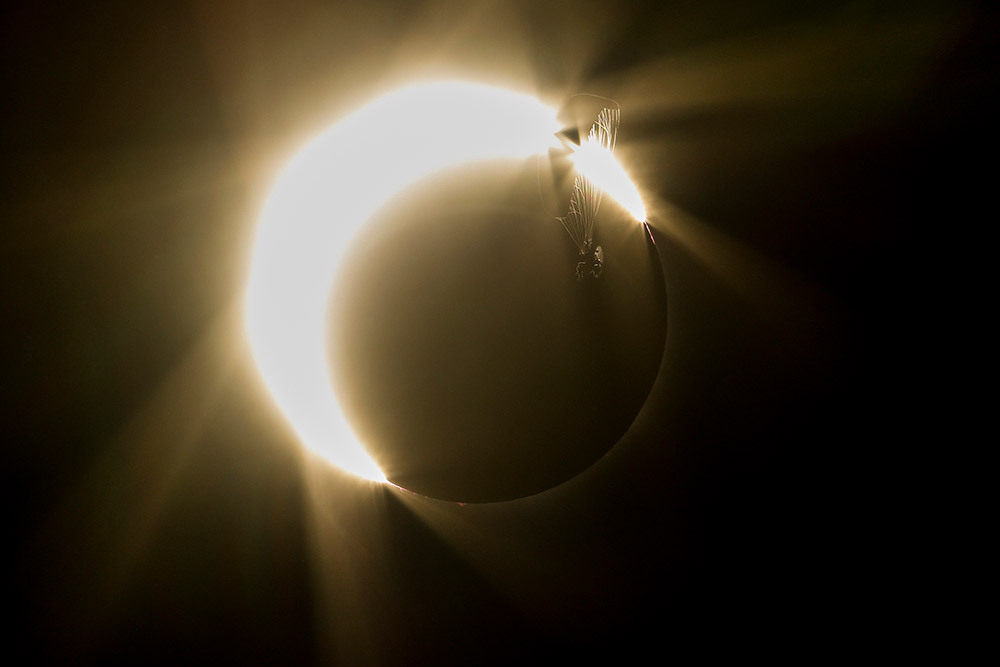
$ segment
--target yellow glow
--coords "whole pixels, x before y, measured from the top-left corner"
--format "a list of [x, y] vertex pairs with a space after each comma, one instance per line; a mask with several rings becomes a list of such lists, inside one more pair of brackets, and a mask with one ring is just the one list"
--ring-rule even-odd
[[[524, 158], [558, 145], [556, 112], [530, 96], [489, 86], [462, 82], [443, 82], [410, 86], [379, 98], [332, 126], [297, 153], [280, 173], [262, 212], [254, 248], [245, 304], [245, 324], [254, 358], [271, 394], [307, 448], [337, 466], [362, 478], [384, 482], [385, 476], [353, 432], [340, 408], [328, 372], [326, 336], [328, 295], [345, 250], [367, 219], [393, 194], [440, 169], [475, 160]], [[611, 154], [584, 144], [573, 157], [577, 167], [640, 220], [646, 217], [637, 191]]]
[[254, 357], [272, 396], [308, 448], [344, 470], [367, 479], [385, 481], [385, 477], [350, 428], [340, 408], [327, 372], [326, 325], [328, 293], [347, 245], [369, 217], [388, 197], [439, 169], [475, 160], [527, 157], [556, 145], [556, 111], [526, 95], [484, 85], [458, 82], [413, 85], [377, 99], [326, 130], [297, 154], [281, 172], [265, 205], [257, 232], [245, 304], [245, 323]]
[[571, 154], [570, 158], [576, 168], [602, 190], [620, 204], [639, 222], [645, 222], [647, 214], [638, 190], [624, 169], [611, 152], [597, 141], [586, 140]]

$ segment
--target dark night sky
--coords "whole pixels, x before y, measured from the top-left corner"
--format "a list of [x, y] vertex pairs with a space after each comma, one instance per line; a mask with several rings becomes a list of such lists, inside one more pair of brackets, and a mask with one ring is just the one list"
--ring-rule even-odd
[[[972, 211], [980, 186], [964, 157], [980, 143], [992, 111], [980, 102], [996, 71], [986, 55], [993, 15], [969, 3], [747, 3], [735, 12], [719, 3], [648, 2], [614, 10], [612, 3], [440, 2], [233, 2], [147, 7], [130, 3], [3, 9], [3, 302], [7, 335], [4, 396], [14, 541], [11, 568], [16, 649], [29, 662], [241, 661], [249, 663], [512, 664], [597, 656], [630, 664], [649, 649], [663, 661], [685, 650], [826, 654], [885, 637], [916, 593], [907, 583], [914, 567], [897, 547], [916, 519], [908, 472], [934, 416], [928, 390], [936, 318], [928, 313], [942, 288], [945, 259], [966, 238], [929, 237]], [[282, 159], [311, 134], [381, 90], [415, 76], [477, 73], [560, 100], [580, 90], [614, 97], [623, 106], [621, 149], [648, 198], [666, 299], [666, 337], [660, 348], [662, 303], [646, 304], [633, 330], [601, 321], [595, 346], [621, 354], [625, 374], [577, 391], [594, 402], [581, 412], [596, 432], [618, 434], [623, 413], [639, 415], [615, 447], [591, 468], [556, 488], [511, 502], [458, 505], [371, 486], [306, 460], [258, 381], [234, 323], [257, 210]], [[488, 418], [506, 415], [509, 401], [531, 396], [529, 423], [561, 430], [551, 416], [572, 403], [535, 384], [527, 340], [553, 333], [524, 294], [572, 263], [566, 254], [504, 281], [483, 268], [518, 249], [514, 227], [492, 224], [464, 231], [470, 252], [447, 254], [457, 223], [439, 222], [430, 272], [397, 277], [414, 294], [444, 290], [466, 309], [480, 288], [521, 315], [482, 359], [484, 381], [504, 380]], [[408, 258], [405, 246], [379, 250], [387, 259], [389, 281]], [[473, 349], [462, 348], [455, 376], [474, 384]], [[452, 323], [422, 322], [411, 308], [406, 325], [429, 336]], [[483, 483], [516, 488], [519, 463]], [[455, 389], [442, 380], [419, 399], [432, 406]], [[418, 359], [445, 358], [455, 347], [438, 339]], [[497, 428], [469, 417], [462, 433], [489, 432], [495, 449]], [[463, 267], [473, 279], [448, 287], [445, 267]], [[454, 320], [481, 333], [497, 314]], [[631, 293], [611, 273], [606, 288], [619, 300]], [[414, 365], [407, 392], [436, 361]], [[534, 434], [517, 446], [544, 449], [550, 439]], [[394, 209], [384, 223], [406, 226], [405, 210]], [[587, 445], [594, 459], [613, 443], [602, 439]], [[396, 303], [388, 296], [377, 316], [390, 319]], [[445, 471], [441, 488], [467, 488]], [[446, 416], [426, 428], [449, 430]]]

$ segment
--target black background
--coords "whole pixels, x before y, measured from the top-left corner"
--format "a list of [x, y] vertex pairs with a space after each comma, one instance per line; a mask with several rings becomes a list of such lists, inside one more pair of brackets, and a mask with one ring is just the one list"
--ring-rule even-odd
[[[241, 660], [249, 663], [514, 664], [597, 656], [630, 664], [650, 649], [662, 661], [689, 649], [808, 656], [850, 652], [875, 640], [893, 651], [927, 591], [912, 551], [900, 548], [921, 514], [912, 470], [938, 408], [931, 399], [947, 261], [968, 241], [952, 223], [971, 218], [982, 182], [969, 158], [985, 153], [992, 15], [975, 5], [958, 3], [748, 3], [735, 10], [720, 3], [386, 3], [228, 3], [147, 6], [132, 3], [4, 9], [3, 215], [4, 407], [13, 541], [11, 574], [15, 650], [26, 661], [108, 662]], [[498, 504], [450, 504], [372, 486], [308, 462], [261, 388], [233, 323], [257, 210], [280, 161], [312, 133], [378, 91], [415, 75], [481, 73], [535, 87], [552, 101], [582, 90], [615, 97], [623, 107], [622, 151], [650, 199], [670, 318], [659, 375], [634, 425], [607, 457], [568, 483], [529, 498]]]

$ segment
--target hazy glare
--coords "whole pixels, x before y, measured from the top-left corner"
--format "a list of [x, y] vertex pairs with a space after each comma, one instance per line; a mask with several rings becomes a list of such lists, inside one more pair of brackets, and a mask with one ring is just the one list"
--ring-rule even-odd
[[556, 112], [529, 96], [483, 85], [451, 82], [411, 86], [380, 98], [336, 124], [307, 145], [281, 173], [264, 208], [254, 250], [252, 268], [246, 296], [246, 327], [257, 363], [271, 393], [307, 447], [350, 473], [374, 480], [384, 480], [384, 475], [356, 438], [340, 410], [327, 372], [324, 323], [329, 290], [346, 246], [368, 218], [391, 194], [446, 166], [476, 160], [526, 157], [555, 145]]
[[[394, 193], [447, 166], [478, 160], [526, 158], [558, 145], [556, 111], [527, 95], [485, 85], [459, 82], [417, 84], [378, 98], [313, 139], [282, 171], [263, 210], [254, 250], [246, 300], [246, 325], [253, 352], [268, 389], [308, 448], [343, 469], [367, 479], [385, 481], [384, 474], [356, 437], [344, 416], [327, 373], [325, 316], [330, 288], [347, 245], [370, 216]], [[574, 156], [577, 169], [619, 202], [640, 222], [646, 218], [639, 192], [608, 149], [595, 142], [585, 142]]]

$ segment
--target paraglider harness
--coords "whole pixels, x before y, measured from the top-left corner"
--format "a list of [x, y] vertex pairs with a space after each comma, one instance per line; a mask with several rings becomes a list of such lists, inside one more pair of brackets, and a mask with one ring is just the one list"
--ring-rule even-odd
[[586, 275], [590, 275], [595, 279], [599, 277], [602, 271], [603, 265], [603, 248], [599, 245], [592, 248], [589, 243], [587, 249], [580, 253], [581, 258], [576, 267], [576, 277], [578, 281]]

